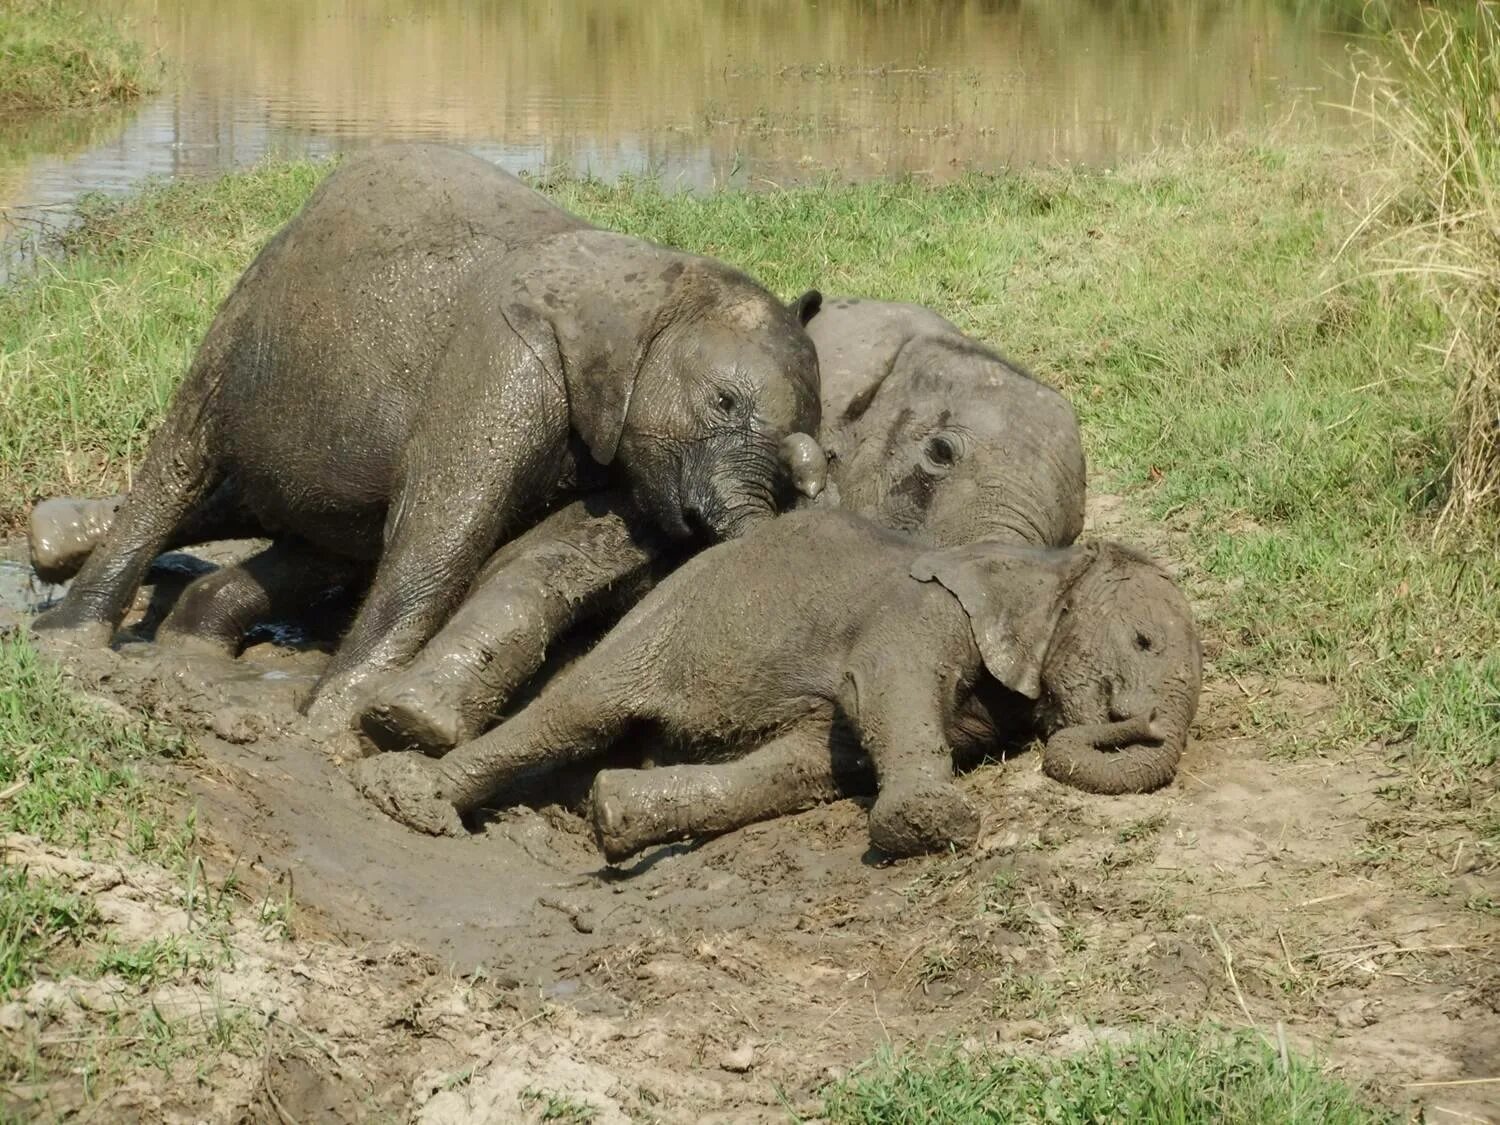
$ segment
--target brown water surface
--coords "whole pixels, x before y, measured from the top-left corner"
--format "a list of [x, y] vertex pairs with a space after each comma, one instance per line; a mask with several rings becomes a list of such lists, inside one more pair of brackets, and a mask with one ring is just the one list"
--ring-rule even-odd
[[1272, 123], [1299, 112], [1298, 129], [1335, 130], [1345, 115], [1325, 104], [1347, 100], [1346, 52], [1359, 5], [1324, 0], [659, 0], [117, 0], [111, 1], [172, 64], [168, 88], [131, 117], [83, 126], [44, 120], [0, 124], [0, 208], [22, 225], [66, 208], [84, 189], [125, 190], [149, 175], [198, 174], [248, 163], [267, 153], [325, 153], [394, 137], [454, 140], [515, 170], [559, 168], [602, 176], [650, 172], [679, 187], [798, 182], [832, 173], [850, 179], [910, 174], [941, 179], [969, 169], [1044, 162], [1108, 164], [1155, 147]]

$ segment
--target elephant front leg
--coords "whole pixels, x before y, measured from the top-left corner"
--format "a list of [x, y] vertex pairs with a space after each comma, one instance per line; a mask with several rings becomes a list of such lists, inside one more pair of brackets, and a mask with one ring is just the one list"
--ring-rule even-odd
[[843, 705], [876, 769], [880, 792], [868, 817], [872, 845], [892, 856], [907, 856], [974, 846], [979, 836], [980, 814], [954, 782], [952, 749], [948, 740], [940, 687], [934, 672], [942, 662], [914, 659], [910, 650], [902, 660], [876, 659], [851, 670], [846, 680]]
[[870, 764], [855, 742], [821, 721], [792, 729], [735, 761], [641, 769], [602, 770], [597, 776], [590, 795], [590, 813], [596, 840], [608, 861], [618, 862], [652, 845], [721, 834], [757, 822], [798, 812], [820, 803], [872, 790]]
[[306, 715], [314, 736], [351, 727], [374, 677], [404, 665], [437, 633], [471, 586], [484, 560], [515, 526], [521, 511], [549, 497], [568, 438], [567, 404], [534, 354], [513, 336], [476, 357], [451, 350], [444, 362], [464, 371], [464, 378], [436, 392], [408, 438], [387, 523], [386, 541], [366, 599], [310, 699]]
[[569, 629], [644, 591], [670, 553], [670, 546], [629, 508], [625, 497], [610, 495], [571, 503], [498, 551], [452, 618], [407, 667], [373, 693], [359, 720], [364, 735], [380, 750], [419, 750], [435, 757], [479, 735], [522, 685], [540, 668], [550, 647]]
[[356, 767], [355, 784], [387, 814], [418, 830], [440, 835], [462, 830], [457, 816], [482, 807], [526, 774], [588, 760], [609, 750], [631, 720], [651, 710], [640, 686], [649, 682], [654, 653], [642, 638], [651, 628], [635, 630], [621, 628], [608, 635], [593, 652], [560, 674], [534, 702], [499, 727], [436, 760], [414, 753], [389, 753], [363, 759]]

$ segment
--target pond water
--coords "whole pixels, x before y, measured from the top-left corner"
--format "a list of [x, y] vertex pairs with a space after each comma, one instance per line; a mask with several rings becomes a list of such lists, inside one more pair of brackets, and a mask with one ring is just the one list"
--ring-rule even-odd
[[969, 169], [1043, 162], [1105, 164], [1161, 146], [1297, 117], [1298, 132], [1339, 129], [1348, 95], [1346, 52], [1358, 24], [1358, 0], [655, 0], [212, 0], [99, 0], [113, 4], [172, 65], [166, 91], [129, 114], [0, 123], [0, 203], [12, 233], [63, 212], [82, 190], [124, 191], [150, 175], [204, 174], [251, 162], [267, 153], [327, 153], [393, 137], [458, 141], [513, 170], [567, 169], [606, 177], [647, 172], [679, 187], [787, 184], [830, 175], [860, 179], [906, 173], [942, 179]]

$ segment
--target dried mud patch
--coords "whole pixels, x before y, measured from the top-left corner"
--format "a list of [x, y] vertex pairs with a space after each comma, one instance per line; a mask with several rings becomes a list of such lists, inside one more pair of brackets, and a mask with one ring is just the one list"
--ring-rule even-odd
[[[466, 840], [420, 838], [383, 818], [356, 795], [337, 751], [303, 737], [292, 704], [323, 658], [259, 645], [236, 664], [128, 645], [121, 653], [59, 653], [79, 690], [171, 722], [190, 734], [198, 753], [161, 767], [190, 794], [215, 879], [235, 871], [246, 902], [289, 894], [292, 931], [268, 929], [258, 916], [224, 923], [227, 958], [174, 985], [195, 1010], [240, 1011], [246, 1037], [214, 1058], [138, 1066], [87, 1095], [109, 1120], [556, 1120], [593, 1111], [592, 1121], [778, 1121], [819, 1111], [819, 1090], [880, 1048], [954, 1036], [989, 1049], [1070, 1053], [1132, 1025], [1207, 1019], [1282, 1035], [1398, 1104], [1500, 1120], [1495, 1084], [1407, 1086], [1494, 1077], [1500, 1053], [1500, 981], [1493, 916], [1465, 903], [1500, 896], [1498, 875], [1453, 842], [1389, 795], [1395, 772], [1382, 748], [1318, 739], [1319, 755], [1291, 753], [1257, 709], [1268, 698], [1311, 732], [1331, 723], [1336, 704], [1321, 686], [1209, 676], [1195, 739], [1175, 785], [1153, 796], [1096, 798], [1048, 782], [1029, 753], [974, 769], [962, 782], [987, 818], [975, 853], [886, 864], [868, 850], [863, 808], [848, 801], [695, 845], [660, 848], [626, 869], [604, 868], [578, 817], [562, 806], [508, 810]], [[105, 924], [171, 935], [185, 924], [181, 885], [153, 869], [114, 865], [140, 909], [120, 911]], [[59, 1024], [23, 995], [0, 1029], [10, 1045], [90, 1022], [84, 1000], [59, 1001], [76, 1022]], [[100, 868], [28, 841], [10, 841], [11, 853], [88, 886]], [[9, 1092], [14, 1102], [61, 1111], [85, 1098], [79, 1082]], [[137, 1011], [166, 1001], [133, 985], [116, 999]], [[1422, 878], [1441, 861], [1443, 888]]]

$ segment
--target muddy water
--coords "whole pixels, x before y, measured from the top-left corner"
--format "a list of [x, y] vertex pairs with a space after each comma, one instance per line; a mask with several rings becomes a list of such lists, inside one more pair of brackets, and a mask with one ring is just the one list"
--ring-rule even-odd
[[127, 118], [0, 123], [0, 204], [15, 225], [46, 219], [86, 189], [124, 190], [149, 175], [199, 174], [243, 164], [268, 153], [325, 153], [390, 138], [431, 138], [461, 142], [514, 170], [559, 168], [605, 176], [650, 172], [683, 187], [914, 174], [942, 179], [965, 169], [1044, 161], [1104, 163], [1188, 138], [1265, 125], [1299, 112], [1298, 131], [1336, 128], [1343, 115], [1323, 104], [1346, 99], [1345, 57], [1360, 5], [1354, 0], [956, 0], [886, 4], [865, 0], [667, 0], [633, 4], [617, 0], [300, 0], [296, 3], [234, 0], [99, 0], [116, 6], [173, 67], [167, 90]]

